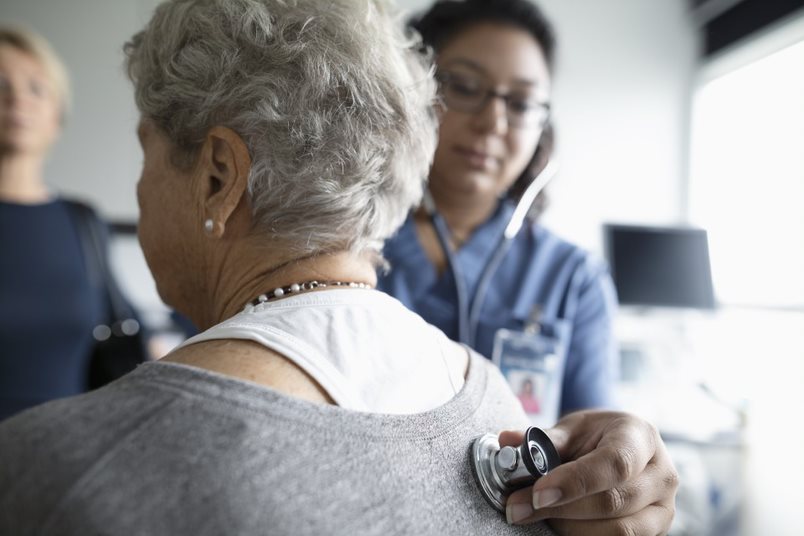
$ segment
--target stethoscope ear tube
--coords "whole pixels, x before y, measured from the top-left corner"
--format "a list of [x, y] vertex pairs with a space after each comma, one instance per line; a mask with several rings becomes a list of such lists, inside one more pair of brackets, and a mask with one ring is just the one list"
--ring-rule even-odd
[[513, 238], [519, 231], [528, 213], [530, 208], [538, 195], [556, 175], [559, 169], [557, 161], [551, 159], [529, 185], [521, 197], [514, 211], [504, 232], [504, 237], [509, 240]]
[[496, 434], [486, 434], [475, 439], [471, 448], [471, 460], [473, 473], [481, 493], [490, 505], [499, 511], [504, 511], [507, 498], [513, 491], [529, 486], [558, 466], [561, 462], [557, 450], [547, 435], [538, 427], [529, 427], [526, 432], [522, 443], [517, 447], [508, 446], [500, 448]]
[[449, 245], [450, 232], [444, 219], [438, 214], [436, 205], [429, 190], [425, 190], [422, 205], [429, 216], [455, 281], [458, 313], [458, 341], [474, 348], [476, 330], [481, 309], [492, 278], [508, 251], [514, 238], [521, 228], [531, 206], [538, 195], [556, 175], [559, 167], [556, 161], [551, 160], [533, 180], [523, 194], [510, 218], [501, 238], [489, 260], [482, 270], [474, 296], [469, 298], [462, 272]]

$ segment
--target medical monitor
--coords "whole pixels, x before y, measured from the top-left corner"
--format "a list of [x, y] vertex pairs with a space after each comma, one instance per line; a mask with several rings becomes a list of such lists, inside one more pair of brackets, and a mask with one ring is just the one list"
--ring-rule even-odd
[[652, 227], [611, 224], [604, 224], [604, 233], [606, 252], [621, 305], [695, 308], [712, 310], [715, 306], [706, 230], [683, 227]]

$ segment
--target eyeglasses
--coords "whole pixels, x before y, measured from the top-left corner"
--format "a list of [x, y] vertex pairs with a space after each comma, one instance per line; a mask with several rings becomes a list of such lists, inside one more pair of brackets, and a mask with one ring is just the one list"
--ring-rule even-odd
[[542, 127], [547, 122], [550, 112], [549, 103], [541, 102], [531, 95], [514, 93], [503, 93], [497, 92], [489, 81], [479, 76], [459, 74], [441, 70], [436, 74], [436, 78], [440, 85], [440, 93], [447, 108], [461, 112], [470, 113], [478, 113], [483, 110], [491, 98], [500, 98], [505, 102], [507, 119], [510, 125], [518, 128], [529, 127]]

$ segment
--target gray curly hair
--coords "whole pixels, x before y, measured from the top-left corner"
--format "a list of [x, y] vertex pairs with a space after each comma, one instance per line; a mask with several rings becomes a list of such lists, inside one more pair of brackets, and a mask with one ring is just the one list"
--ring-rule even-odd
[[397, 229], [410, 209], [419, 202], [436, 144], [435, 88], [429, 59], [415, 52], [419, 43], [403, 34], [403, 28], [386, 3], [376, 0], [172, 0], [159, 5], [148, 25], [125, 45], [128, 73], [135, 86], [135, 99], [141, 114], [165, 132], [174, 145], [175, 164], [189, 167], [211, 126], [228, 126], [242, 137], [253, 159], [248, 189], [256, 228], [303, 254], [348, 250], [381, 249], [382, 242]]

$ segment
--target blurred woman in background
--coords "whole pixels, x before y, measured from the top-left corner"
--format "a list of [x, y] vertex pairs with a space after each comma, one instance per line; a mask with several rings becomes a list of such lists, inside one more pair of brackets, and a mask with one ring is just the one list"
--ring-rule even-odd
[[[605, 265], [540, 225], [536, 219], [544, 206], [543, 190], [535, 199], [524, 194], [542, 171], [540, 187], [555, 168], [546, 169], [554, 147], [550, 110], [555, 43], [552, 27], [537, 7], [528, 0], [439, 1], [411, 24], [435, 53], [442, 106], [438, 144], [424, 203], [386, 245], [384, 252], [391, 271], [381, 276], [378, 285], [445, 332], [451, 339], [467, 344], [498, 364], [516, 391], [523, 377], [537, 378], [538, 411], [530, 411], [533, 422], [550, 426], [560, 415], [577, 409], [609, 406], [616, 367], [616, 350], [612, 327], [617, 297]], [[521, 228], [515, 226], [528, 214]]]
[[63, 199], [46, 186], [43, 170], [48, 152], [60, 134], [69, 106], [69, 88], [67, 75], [63, 65], [45, 40], [28, 30], [0, 27], [0, 420], [40, 402], [85, 392], [89, 386], [90, 362], [96, 342], [93, 329], [107, 321], [108, 313], [107, 287], [101, 276], [102, 272], [91, 267], [95, 257], [106, 259], [104, 236], [98, 236], [99, 247], [92, 247], [81, 234], [84, 224], [94, 229], [104, 229], [93, 211], [85, 205]]

